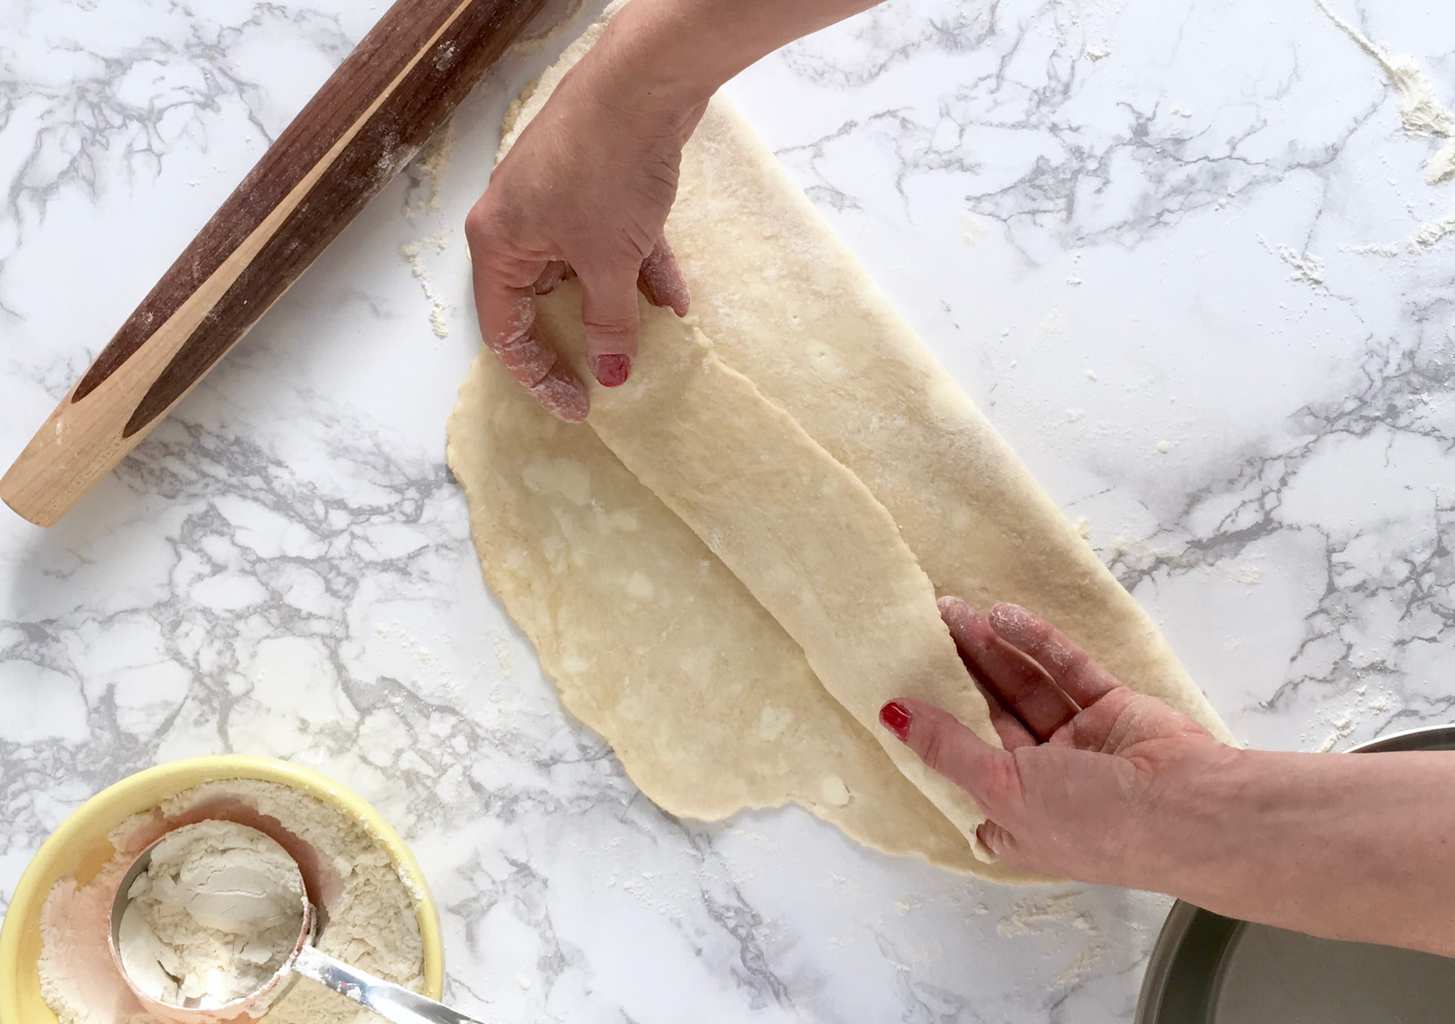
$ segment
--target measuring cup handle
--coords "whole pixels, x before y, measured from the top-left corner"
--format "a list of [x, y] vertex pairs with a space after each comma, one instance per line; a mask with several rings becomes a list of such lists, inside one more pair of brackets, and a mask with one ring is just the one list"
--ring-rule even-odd
[[318, 950], [307, 944], [297, 955], [292, 964], [293, 971], [367, 1007], [395, 1024], [484, 1024], [478, 1020], [455, 1011], [431, 999], [362, 971]]

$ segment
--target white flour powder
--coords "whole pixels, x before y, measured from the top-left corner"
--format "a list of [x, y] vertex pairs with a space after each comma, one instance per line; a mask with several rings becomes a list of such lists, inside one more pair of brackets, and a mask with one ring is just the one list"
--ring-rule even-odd
[[1410, 57], [1390, 53], [1332, 10], [1324, 0], [1314, 1], [1327, 18], [1379, 64], [1399, 94], [1400, 102], [1401, 127], [1407, 135], [1448, 140], [1426, 164], [1426, 179], [1431, 184], [1438, 184], [1455, 176], [1455, 115], [1440, 102], [1430, 78], [1417, 61]]
[[[327, 804], [290, 787], [252, 780], [207, 783], [173, 797], [151, 812], [133, 817], [113, 831], [110, 839], [119, 853], [105, 869], [85, 887], [68, 878], [57, 883], [48, 897], [42, 918], [43, 948], [39, 967], [44, 998], [63, 1024], [162, 1024], [143, 1012], [124, 987], [106, 952], [105, 918], [120, 878], [137, 854], [159, 836], [179, 826], [222, 817], [256, 827], [278, 839], [299, 864], [324, 922], [316, 942], [320, 949], [376, 975], [417, 990], [423, 987], [422, 944], [415, 913], [416, 899], [375, 837], [358, 823]], [[262, 1019], [269, 1024], [371, 1024], [380, 1018], [352, 1002], [305, 979], [297, 982]]]
[[203, 821], [168, 833], [152, 850], [147, 868], [129, 886], [130, 902], [121, 920], [117, 945], [128, 975], [145, 993], [164, 1004], [217, 1008], [259, 991], [283, 966], [303, 930], [306, 906], [302, 878], [292, 857], [268, 835], [230, 821]]

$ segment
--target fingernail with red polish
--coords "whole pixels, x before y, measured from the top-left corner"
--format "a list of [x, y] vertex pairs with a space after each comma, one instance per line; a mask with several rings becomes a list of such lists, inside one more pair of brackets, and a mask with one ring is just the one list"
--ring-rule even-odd
[[882, 706], [879, 712], [879, 718], [882, 724], [897, 736], [899, 740], [906, 741], [912, 718], [911, 711], [898, 701], [892, 701]]
[[630, 374], [631, 366], [631, 360], [629, 356], [618, 354], [609, 354], [596, 357], [594, 361], [594, 369], [597, 380], [605, 387], [617, 387], [626, 382]]

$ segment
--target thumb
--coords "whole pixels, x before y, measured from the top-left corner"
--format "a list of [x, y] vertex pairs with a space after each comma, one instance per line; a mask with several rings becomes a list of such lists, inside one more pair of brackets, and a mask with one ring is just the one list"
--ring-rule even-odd
[[885, 704], [879, 711], [880, 722], [919, 756], [928, 767], [949, 779], [969, 794], [989, 817], [998, 817], [1011, 807], [1021, 790], [1018, 768], [1012, 753], [988, 744], [947, 711], [923, 701], [901, 698]]
[[636, 352], [639, 321], [637, 299], [638, 266], [623, 266], [591, 274], [581, 273], [584, 292], [582, 309], [588, 359], [592, 372], [603, 386], [616, 387], [627, 381]]

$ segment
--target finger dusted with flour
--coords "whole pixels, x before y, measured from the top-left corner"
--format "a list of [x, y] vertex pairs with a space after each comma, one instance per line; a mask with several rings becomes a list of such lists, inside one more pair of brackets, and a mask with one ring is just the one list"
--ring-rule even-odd
[[514, 379], [534, 395], [549, 413], [570, 423], [586, 419], [589, 403], [584, 386], [551, 346], [544, 341], [536, 330], [536, 309], [533, 299], [538, 283], [551, 273], [551, 263], [516, 258], [501, 250], [503, 246], [484, 215], [474, 215], [466, 228], [472, 254], [474, 288], [484, 342]]
[[516, 309], [515, 300], [550, 291], [561, 278], [552, 266], [569, 265], [579, 277], [585, 298], [582, 309], [587, 346], [584, 368], [603, 387], [622, 387], [634, 373], [640, 330], [637, 294], [684, 317], [691, 302], [686, 280], [663, 231], [676, 197], [682, 152], [717, 89], [737, 73], [785, 43], [874, 5], [875, 0], [803, 0], [793, 4], [756, 0], [725, 4], [709, 0], [635, 0], [613, 6], [609, 23], [590, 46], [574, 57], [573, 69], [552, 82], [553, 91], [515, 139], [506, 138], [506, 153], [465, 227], [476, 259], [476, 297], [485, 344], [498, 354], [514, 378], [558, 418], [575, 421], [587, 416], [589, 401], [579, 379], [555, 361], [548, 341], [529, 330], [530, 318]]

